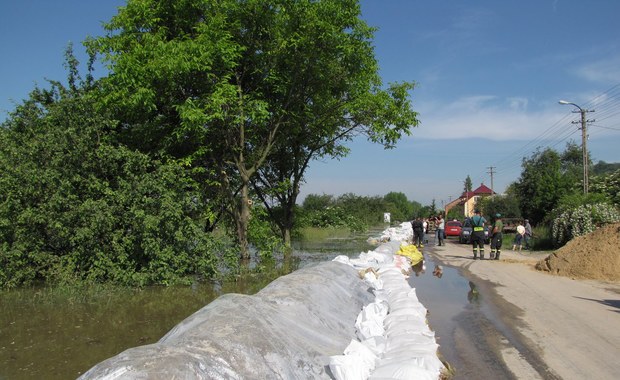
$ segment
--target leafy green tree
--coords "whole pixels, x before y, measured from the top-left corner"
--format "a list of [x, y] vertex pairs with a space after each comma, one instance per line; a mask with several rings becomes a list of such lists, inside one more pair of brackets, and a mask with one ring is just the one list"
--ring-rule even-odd
[[413, 212], [413, 207], [412, 203], [408, 200], [405, 194], [401, 192], [390, 192], [383, 197], [383, 199], [388, 205], [388, 210], [392, 215], [392, 219], [396, 221], [405, 221], [409, 219]]
[[422, 216], [423, 214], [423, 208], [422, 204], [416, 201], [411, 201], [412, 211], [410, 215], [409, 213], [407, 220], [411, 220], [415, 218], [415, 217]]
[[434, 200], [433, 198], [431, 204], [429, 208], [428, 215], [425, 216], [428, 217], [432, 216], [437, 215], [437, 210], [435, 198]]
[[[268, 3], [261, 0], [189, 0], [180, 2], [147, 0], [130, 0], [106, 26], [107, 36], [87, 42], [91, 50], [103, 54], [112, 74], [104, 82], [103, 105], [118, 111], [123, 136], [142, 148], [170, 157], [200, 173], [227, 201], [243, 258], [248, 258], [247, 230], [250, 211], [250, 185], [270, 190], [259, 193], [269, 212], [276, 202], [280, 208], [280, 227], [286, 232], [292, 223], [292, 213], [300, 183], [310, 158], [345, 151], [336, 143], [356, 133], [367, 132], [372, 140], [388, 144], [396, 140], [411, 124], [411, 120], [400, 121], [395, 115], [404, 108], [402, 95], [411, 85], [393, 87], [399, 96], [386, 102], [389, 93], [378, 91], [377, 72], [369, 39], [372, 31], [359, 18], [359, 3], [355, 0], [338, 1], [334, 0], [311, 1], [279, 0]], [[290, 157], [289, 145], [301, 155]], [[260, 181], [254, 179], [262, 168]], [[350, 116], [354, 122], [342, 121]]]
[[323, 195], [314, 194], [310, 194], [305, 197], [302, 206], [306, 211], [318, 211], [334, 205], [334, 199], [333, 195], [321, 194]]
[[471, 178], [468, 174], [464, 182], [464, 191], [465, 193], [470, 192], [472, 191], [473, 187]]
[[600, 160], [597, 164], [593, 165], [592, 170], [592, 174], [596, 176], [596, 175], [605, 174], [609, 174], [617, 171], [620, 170], [620, 163], [608, 163], [604, 161]]
[[111, 130], [115, 123], [105, 115], [94, 111], [94, 99], [75, 82], [67, 89], [54, 82], [51, 90], [34, 90], [27, 101], [13, 112], [0, 130], [0, 170], [3, 174], [0, 181], [0, 286], [11, 287], [43, 281], [52, 282], [92, 281], [134, 285], [188, 283], [196, 276], [211, 277], [217, 269], [216, 243], [203, 232], [204, 220], [210, 216], [199, 186], [177, 165], [166, 165], [143, 154], [117, 144]]
[[[291, 97], [304, 100], [292, 104], [286, 116], [286, 133], [279, 134], [277, 142], [265, 165], [260, 167], [254, 179], [254, 189], [280, 227], [284, 241], [288, 244], [290, 240], [290, 231], [294, 224], [294, 209], [305, 172], [313, 160], [327, 158], [339, 158], [345, 156], [349, 151], [345, 144], [357, 135], [364, 135], [371, 141], [382, 144], [386, 148], [392, 148], [402, 135], [410, 133], [410, 128], [417, 125], [417, 114], [410, 108], [409, 91], [413, 89], [413, 83], [391, 84], [383, 90], [371, 42], [374, 30], [366, 25], [360, 18], [360, 8], [357, 0], [295, 1], [295, 12], [289, 12], [291, 33], [296, 36], [295, 42], [287, 56], [286, 66], [291, 68], [290, 78], [293, 88], [281, 101], [291, 104]], [[295, 32], [300, 28], [304, 30], [303, 35]]]
[[522, 172], [520, 178], [515, 182], [515, 186], [522, 216], [528, 218], [534, 224], [540, 223], [556, 206], [561, 197], [574, 191], [575, 183], [579, 180], [563, 170], [563, 166], [560, 154], [554, 150], [548, 148], [544, 150], [538, 150], [528, 159], [524, 158], [522, 162]]
[[459, 204], [450, 209], [446, 217], [446, 220], [462, 220], [464, 215], [464, 206], [463, 204]]
[[609, 201], [618, 207], [620, 207], [620, 168], [614, 172], [607, 173], [598, 175], [592, 177], [590, 181], [589, 188], [591, 193], [600, 194], [604, 195]]
[[568, 142], [565, 149], [560, 155], [562, 173], [569, 178], [573, 179], [573, 188], [576, 192], [583, 189], [583, 153], [581, 147], [573, 142]]
[[495, 219], [495, 215], [499, 213], [505, 218], [516, 218], [521, 217], [521, 214], [518, 201], [516, 197], [508, 195], [496, 195], [492, 197], [485, 197], [480, 200], [480, 208], [484, 211], [487, 216], [493, 220]]

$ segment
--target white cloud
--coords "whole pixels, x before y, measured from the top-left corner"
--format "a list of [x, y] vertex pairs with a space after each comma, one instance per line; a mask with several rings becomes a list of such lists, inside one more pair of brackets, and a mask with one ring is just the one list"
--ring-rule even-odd
[[508, 98], [507, 100], [511, 109], [518, 112], [524, 112], [527, 110], [528, 100], [527, 98], [519, 97], [511, 97], [513, 98]]
[[529, 99], [521, 97], [514, 97], [503, 99], [488, 95], [477, 95], [460, 98], [449, 104], [420, 104], [420, 112], [421, 126], [414, 131], [413, 138], [446, 139], [475, 138], [483, 138], [496, 141], [517, 140], [531, 140], [549, 128], [558, 128], [561, 132], [565, 132], [565, 126], [571, 123], [566, 111], [554, 103], [552, 108], [545, 110], [533, 112], [528, 110]]
[[620, 55], [606, 59], [604, 59], [586, 64], [576, 69], [575, 71], [577, 75], [590, 81], [597, 83], [603, 83], [607, 84], [620, 82]]

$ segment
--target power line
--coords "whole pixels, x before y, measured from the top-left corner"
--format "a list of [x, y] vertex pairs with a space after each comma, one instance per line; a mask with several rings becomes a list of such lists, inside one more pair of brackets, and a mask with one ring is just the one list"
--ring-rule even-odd
[[[474, 178], [479, 179], [483, 177], [488, 173], [491, 174], [491, 181], [493, 181], [493, 174], [499, 175], [506, 174], [520, 166], [525, 155], [533, 153], [533, 147], [540, 148], [553, 148], [563, 143], [586, 126], [582, 124], [582, 128], [570, 129], [564, 127], [571, 116], [571, 112], [561, 118], [546, 129], [540, 134], [520, 147], [493, 163], [495, 165], [486, 168], [497, 168], [497, 171], [492, 173], [482, 171]], [[597, 121], [608, 120], [620, 114], [620, 83], [613, 86], [604, 92], [584, 104], [589, 108], [593, 107], [597, 107]], [[591, 124], [591, 126], [610, 130], [620, 130], [619, 128], [607, 127], [595, 124]], [[587, 135], [583, 129], [582, 140], [582, 144]], [[595, 120], [585, 120], [588, 125]], [[613, 126], [620, 125], [620, 124], [612, 124]], [[503, 163], [510, 163], [506, 165]]]

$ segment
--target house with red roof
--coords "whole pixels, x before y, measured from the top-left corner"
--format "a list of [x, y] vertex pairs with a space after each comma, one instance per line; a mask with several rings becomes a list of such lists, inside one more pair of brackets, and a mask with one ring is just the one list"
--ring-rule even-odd
[[463, 192], [461, 196], [449, 203], [445, 206], [445, 210], [446, 214], [452, 208], [458, 205], [464, 205], [464, 216], [469, 217], [473, 216], [477, 204], [481, 198], [497, 194], [494, 191], [482, 183], [479, 187], [472, 191], [467, 192]]

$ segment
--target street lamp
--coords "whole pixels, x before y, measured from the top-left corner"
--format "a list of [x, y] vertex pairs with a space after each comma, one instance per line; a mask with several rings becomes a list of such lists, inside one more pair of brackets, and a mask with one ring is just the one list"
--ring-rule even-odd
[[582, 146], [583, 173], [583, 188], [584, 194], [588, 194], [588, 165], [589, 161], [588, 159], [587, 144], [586, 121], [586, 113], [589, 111], [572, 102], [569, 102], [565, 100], [560, 100], [558, 104], [567, 105], [572, 105], [576, 107], [581, 115]]

